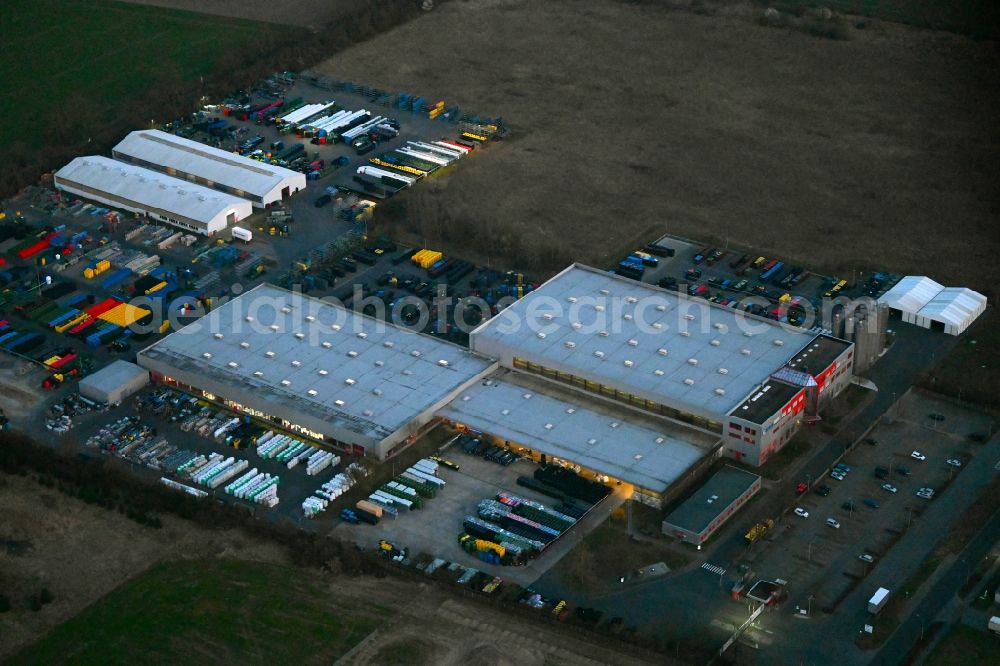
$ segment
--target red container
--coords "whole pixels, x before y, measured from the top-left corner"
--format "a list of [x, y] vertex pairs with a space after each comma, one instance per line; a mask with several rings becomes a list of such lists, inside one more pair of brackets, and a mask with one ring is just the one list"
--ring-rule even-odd
[[31, 257], [48, 248], [49, 246], [49, 240], [45, 239], [37, 242], [17, 252], [17, 256], [21, 259], [26, 259]]
[[227, 117], [231, 115], [231, 108], [227, 107], [226, 107], [224, 108], [223, 109], [223, 117]]
[[95, 318], [104, 313], [121, 304], [120, 300], [113, 298], [109, 298], [91, 307], [86, 309], [87, 314]]

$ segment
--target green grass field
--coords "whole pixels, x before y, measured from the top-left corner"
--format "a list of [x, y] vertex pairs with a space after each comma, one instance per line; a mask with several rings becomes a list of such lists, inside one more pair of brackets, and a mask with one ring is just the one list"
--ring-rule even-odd
[[963, 624], [958, 624], [952, 630], [933, 651], [926, 660], [927, 666], [971, 666], [995, 663], [998, 642], [997, 637], [989, 634], [985, 627], [980, 631]]
[[[0, 51], [0, 70], [5, 73], [4, 91], [0, 99], [0, 147], [23, 141], [29, 144], [45, 136], [47, 126], [64, 121], [85, 106], [97, 112], [88, 116], [113, 121], [116, 107], [130, 104], [169, 77], [191, 82], [212, 71], [222, 54], [232, 50], [251, 50], [262, 35], [285, 37], [291, 28], [243, 20], [101, 0], [5, 0], [0, 15], [0, 33], [5, 47]], [[159, 123], [170, 119], [155, 118]]]
[[790, 12], [817, 7], [825, 7], [840, 13], [858, 15], [932, 29], [944, 30], [979, 38], [995, 38], [998, 34], [998, 24], [1000, 20], [1000, 4], [990, 0], [776, 0], [766, 4]]
[[220, 663], [330, 664], [362, 640], [388, 615], [388, 610], [372, 605], [339, 605], [323, 584], [312, 581], [303, 570], [277, 565], [230, 560], [176, 562], [159, 565], [118, 589], [13, 658], [10, 664], [73, 663], [181, 663], [190, 661]]

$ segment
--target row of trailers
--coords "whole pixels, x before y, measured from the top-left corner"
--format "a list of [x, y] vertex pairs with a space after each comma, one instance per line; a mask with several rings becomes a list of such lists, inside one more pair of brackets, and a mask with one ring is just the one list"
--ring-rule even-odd
[[384, 199], [414, 184], [421, 179], [441, 168], [450, 165], [473, 150], [475, 145], [445, 140], [424, 142], [410, 140], [403, 146], [369, 159], [369, 164], [358, 167], [352, 179], [358, 190], [367, 196]]
[[279, 131], [293, 133], [298, 137], [313, 139], [316, 144], [323, 144], [340, 142], [349, 143], [360, 137], [375, 133], [387, 138], [393, 138], [399, 134], [399, 123], [393, 119], [380, 115], [374, 115], [366, 109], [355, 110], [339, 109], [334, 101], [306, 105], [276, 120]]

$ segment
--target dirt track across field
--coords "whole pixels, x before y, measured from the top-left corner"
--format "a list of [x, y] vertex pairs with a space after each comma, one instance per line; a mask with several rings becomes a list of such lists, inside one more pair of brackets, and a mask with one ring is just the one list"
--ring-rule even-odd
[[669, 8], [668, 3], [629, 3], [606, 0], [473, 0], [447, 3], [412, 22], [337, 55], [315, 69], [331, 76], [439, 99], [479, 114], [502, 116], [512, 129], [510, 140], [470, 159], [446, 178], [414, 189], [398, 202], [397, 218], [443, 248], [502, 265], [559, 269], [571, 260], [606, 263], [650, 228], [719, 243], [733, 243], [847, 276], [853, 270], [887, 269], [918, 274], [995, 293], [998, 195], [998, 126], [993, 121], [1000, 99], [994, 73], [1000, 70], [996, 44], [874, 21], [841, 42], [756, 23], [759, 6], [728, 3], [716, 16]]

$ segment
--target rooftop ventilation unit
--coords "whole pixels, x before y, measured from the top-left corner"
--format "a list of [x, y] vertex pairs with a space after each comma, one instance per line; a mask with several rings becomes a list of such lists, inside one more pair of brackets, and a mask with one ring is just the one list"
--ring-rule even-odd
[[724, 375], [728, 374], [729, 370], [728, 369], [724, 367], [720, 367], [719, 369], [718, 367], [718, 373], [722, 375]]
[[319, 371], [318, 369], [318, 375], [322, 376], [326, 376], [328, 375], [328, 371], [324, 369], [320, 369]]
[[271, 351], [266, 351], [265, 353], [265, 357], [270, 358], [274, 358], [275, 356], [275, 352]]
[[212, 336], [216, 339], [223, 339], [224, 337], [225, 336], [221, 333], [216, 333]]
[[689, 358], [687, 361], [688, 364], [694, 366], [698, 365], [698, 360], [695, 358]]
[[540, 331], [537, 333], [537, 337], [540, 339], [544, 339], [546, 338], [546, 334], [544, 332]]
[[251, 346], [250, 345], [249, 343], [244, 341], [245, 342], [240, 342], [239, 346], [243, 349], [247, 349]]
[[358, 356], [358, 352], [353, 350], [351, 350], [347, 352], [347, 356], [351, 358], [355, 358]]
[[532, 394], [530, 393], [524, 393], [522, 396], [523, 398], [527, 400], [532, 398]]
[[462, 401], [468, 402], [467, 401], [471, 400], [471, 396], [467, 395], [463, 395], [465, 396], [462, 396]]
[[552, 430], [554, 426], [553, 425], [552, 423], [546, 423], [543, 427], [547, 430]]
[[696, 382], [691, 378], [687, 378], [685, 379], [684, 379], [683, 383], [689, 386], [693, 386]]
[[405, 376], [409, 376], [413, 375], [413, 371], [408, 369], [404, 369], [401, 374], [402, 374]]
[[603, 330], [598, 332], [598, 335], [602, 337], [609, 337], [609, 332], [605, 330]]
[[329, 341], [325, 341], [320, 345], [324, 348], [328, 349], [332, 348], [332, 343], [328, 342]]
[[280, 326], [276, 324], [273, 324], [269, 326], [270, 330], [276, 332], [280, 330]]
[[641, 461], [643, 457], [643, 455], [641, 454], [637, 454], [633, 456], [633, 457], [635, 461]]
[[611, 428], [615, 429], [619, 427], [620, 425], [620, 423], [616, 421], [614, 422], [612, 422], [609, 424]]
[[780, 339], [774, 339], [773, 342], [774, 345], [779, 347], [784, 345], [784, 341]]
[[248, 315], [245, 317], [245, 321], [249, 322], [253, 322], [254, 321], [254, 317], [250, 315]]
[[582, 328], [582, 324], [579, 322], [572, 322], [571, 326], [574, 330], [578, 330]]
[[713, 347], [717, 347], [722, 344], [722, 340], [712, 340], [709, 344], [713, 346]]
[[371, 393], [376, 396], [380, 396], [384, 395], [382, 390], [378, 388], [374, 388]]
[[623, 361], [623, 365], [626, 367], [631, 368], [634, 366], [634, 361], [630, 360], [627, 359]]
[[564, 341], [564, 346], [569, 349], [572, 349], [576, 347], [576, 346], [575, 342], [571, 341], [566, 341], [565, 343]]
[[444, 359], [440, 359], [437, 364], [442, 367], [446, 367], [450, 366], [448, 361]]
[[627, 321], [632, 321], [633, 317], [631, 314], [627, 313], [623, 314], [623, 319]]
[[626, 302], [630, 304], [634, 304], [637, 303], [638, 299], [633, 296], [629, 296], [625, 298]]
[[690, 331], [680, 331], [679, 334], [684, 337], [690, 337], [691, 335]]
[[653, 374], [656, 376], [662, 376], [665, 374], [663, 370], [657, 369], [656, 371], [655, 369]]
[[309, 322], [313, 322], [315, 321], [315, 317], [312, 315], [306, 315], [305, 317], [305, 321]]
[[599, 292], [600, 294], [605, 296], [610, 295], [610, 291], [608, 289], [604, 288], [603, 288], [599, 290]]
[[577, 298], [572, 296], [568, 296], [566, 300], [570, 303], [575, 303], [577, 302]]
[[291, 360], [291, 366], [297, 368], [301, 366], [301, 362], [297, 360], [293, 360], [292, 362]]
[[356, 380], [352, 378], [346, 378], [344, 381], [346, 385], [351, 386], [355, 385], [356, 384]]
[[317, 391], [313, 389], [309, 389], [307, 392], [307, 395], [314, 397], [318, 395]]
[[565, 410], [567, 414], [574, 414], [576, 410], [572, 407], [570, 407]]
[[342, 399], [338, 399], [334, 401], [334, 404], [338, 407], [342, 407], [346, 404], [345, 403]]
[[741, 354], [745, 356], [750, 356], [751, 354], [751, 350], [747, 348], [743, 348], [742, 350], [741, 348]]
[[373, 415], [373, 411], [369, 409], [367, 409], [362, 412], [365, 417], [372, 417]]
[[290, 386], [291, 382], [289, 380], [285, 379], [286, 380], [281, 380], [280, 384], [285, 387]]
[[253, 374], [253, 376], [259, 378], [263, 377], [263, 374], [265, 374], [261, 371], [254, 371]]
[[375, 367], [383, 367], [384, 365], [384, 361], [380, 360], [376, 360], [374, 363]]
[[595, 311], [600, 312], [604, 312], [605, 310], [605, 306], [601, 304], [600, 304], [593, 306], [595, 307]]
[[695, 315], [688, 313], [687, 313], [682, 316], [686, 320], [691, 321], [695, 319]]
[[663, 437], [658, 437], [654, 440], [657, 444], [661, 444], [665, 442], [665, 438]]
[[718, 322], [714, 324], [714, 328], [723, 333], [728, 331], [728, 327], [725, 323]]
[[652, 322], [652, 327], [657, 330], [662, 330], [664, 326], [661, 322], [654, 322], [653, 324]]
[[342, 327], [340, 326], [342, 325], [336, 323], [331, 325], [331, 329], [336, 332], [340, 331]]
[[659, 312], [665, 312], [667, 309], [666, 305], [661, 304], [656, 306], [656, 310]]
[[597, 439], [595, 438], [591, 438], [587, 440], [587, 443], [590, 445], [594, 445], [597, 443]]
[[720, 396], [724, 396], [726, 392], [725, 389], [721, 388], [716, 388], [714, 392], [715, 392], [715, 394]]
[[632, 347], [637, 347], [639, 343], [637, 339], [629, 339], [628, 341], [628, 345]]
[[204, 352], [202, 355], [202, 357], [206, 359], [210, 359], [212, 358], [212, 354], [209, 352]]
[[383, 346], [386, 348], [393, 348], [394, 346], [394, 342], [389, 340], [383, 342]]
[[553, 315], [550, 313], [544, 313], [542, 316], [543, 319], [547, 321], [551, 321], [553, 319]]
[[593, 354], [596, 358], [601, 359], [605, 358], [605, 353], [601, 351], [597, 350], [599, 351], [594, 351]]
[[305, 338], [305, 334], [301, 332], [298, 332], [294, 334], [295, 338], [301, 341]]
[[744, 334], [743, 332], [744, 337], [750, 338], [753, 337], [754, 334], [752, 332], [748, 331], [744, 331]]
[[366, 332], [361, 331], [363, 332], [359, 332], [356, 334], [359, 339], [365, 339], [368, 337]]
[[501, 414], [505, 416], [509, 415], [510, 414], [510, 410], [505, 408], [501, 410]]
[[281, 312], [285, 314], [289, 314], [291, 311], [291, 310], [288, 306], [284, 306], [281, 308]]
[[413, 350], [409, 354], [413, 357], [418, 358], [423, 354], [418, 350]]

